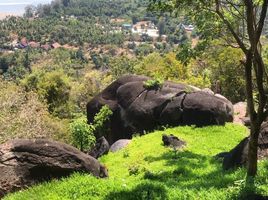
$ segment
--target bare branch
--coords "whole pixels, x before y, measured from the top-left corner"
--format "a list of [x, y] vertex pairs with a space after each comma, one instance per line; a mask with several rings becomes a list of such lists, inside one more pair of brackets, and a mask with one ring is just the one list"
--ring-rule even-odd
[[264, 0], [263, 3], [261, 12], [260, 17], [258, 24], [256, 36], [257, 41], [259, 41], [263, 28], [265, 20], [267, 14], [268, 0]]
[[245, 6], [242, 4], [235, 4], [234, 2], [227, 0], [225, 1], [227, 2], [222, 1], [223, 4], [227, 4], [231, 5], [231, 7], [235, 9], [239, 14], [242, 18], [245, 18], [244, 13], [240, 13], [242, 12], [237, 8], [240, 7], [240, 8]]
[[253, 50], [256, 49], [256, 44], [254, 34], [255, 30], [254, 29], [254, 19], [253, 15], [254, 17], [254, 12], [253, 10], [254, 6], [252, 1], [250, 0], [244, 0], [244, 2], [246, 6], [246, 14], [247, 18], [246, 23], [247, 21], [247, 26], [248, 34], [251, 45], [251, 47]]
[[233, 36], [240, 47], [245, 54], [247, 54], [247, 50], [248, 51], [245, 45], [242, 41], [238, 35], [234, 30], [234, 29], [229, 21], [225, 18], [223, 14], [220, 10], [220, 4], [218, 0], [214, 1], [216, 2], [216, 12], [217, 14], [221, 19], [227, 26], [227, 27]]

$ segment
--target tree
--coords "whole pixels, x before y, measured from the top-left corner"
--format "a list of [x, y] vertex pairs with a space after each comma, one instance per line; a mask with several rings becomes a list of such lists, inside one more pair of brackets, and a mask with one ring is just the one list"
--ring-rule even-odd
[[[175, 1], [169, 0], [151, 0], [150, 8], [165, 11], [173, 11], [184, 10], [190, 7], [188, 14], [192, 16], [196, 23], [203, 32], [203, 37], [211, 38], [219, 36], [220, 32], [231, 35], [231, 38], [222, 36], [226, 39], [227, 44], [231, 46], [242, 50], [245, 58], [240, 62], [244, 65], [246, 88], [247, 106], [251, 124], [248, 156], [247, 173], [248, 177], [255, 177], [257, 170], [257, 161], [258, 141], [261, 125], [267, 116], [268, 110], [265, 109], [267, 105], [267, 96], [266, 98], [264, 87], [268, 80], [262, 56], [262, 51], [260, 38], [262, 33], [267, 12], [268, 0], [261, 0], [257, 1], [253, 0], [236, 0], [232, 1], [228, 0], [213, 0], [205, 1], [199, 0], [193, 1], [179, 0]], [[258, 102], [256, 107], [254, 104], [253, 93], [254, 89], [254, 83], [256, 86], [256, 90], [258, 94]], [[224, 29], [219, 28], [220, 23], [224, 24]]]
[[245, 101], [246, 97], [245, 90], [245, 84], [244, 75], [243, 70], [244, 72], [244, 68], [239, 60], [243, 59], [243, 53], [240, 49], [234, 48], [227, 46], [222, 46], [217, 44], [221, 41], [215, 41], [207, 51], [202, 55], [201, 60], [203, 60], [195, 65], [201, 64], [197, 68], [203, 68], [203, 72], [206, 68], [209, 72], [210, 79], [213, 84], [213, 91], [221, 94], [229, 99], [232, 103], [236, 103], [241, 101]]
[[1, 69], [0, 73], [4, 73], [7, 72], [7, 71], [9, 67], [9, 65], [6, 57], [0, 57], [0, 71]]
[[75, 54], [76, 59], [78, 59], [82, 61], [82, 62], [86, 62], [86, 59], [83, 52], [82, 48], [80, 47]]
[[34, 6], [30, 5], [29, 5], [25, 7], [25, 10], [24, 17], [29, 18], [33, 17], [34, 16], [35, 8]]
[[151, 77], [155, 79], [160, 79], [167, 80], [184, 83], [190, 84], [199, 87], [209, 87], [210, 84], [207, 78], [198, 73], [193, 73], [193, 69], [190, 65], [188, 66], [184, 66], [181, 62], [176, 59], [176, 54], [172, 52], [169, 53], [162, 56], [158, 53], [154, 53], [150, 54], [142, 59], [141, 60], [138, 64], [134, 66], [134, 72], [137, 74], [145, 75]]
[[165, 22], [163, 18], [164, 17], [161, 17], [158, 24], [159, 34], [161, 37], [165, 32]]
[[94, 128], [94, 126], [92, 125], [87, 124], [87, 121], [85, 117], [82, 117], [75, 120], [70, 124], [70, 128], [73, 139], [73, 142], [75, 146], [80, 148], [81, 151], [88, 149], [95, 143], [95, 138], [93, 134]]
[[17, 84], [10, 81], [5, 81], [0, 78], [0, 142], [1, 144], [7, 141], [12, 139], [25, 138], [52, 138], [56, 140], [67, 142], [70, 141], [68, 132], [67, 125], [64, 121], [58, 119], [51, 116], [48, 111], [45, 104], [41, 101], [37, 94], [31, 91], [30, 92], [26, 92], [23, 87], [22, 87]]
[[31, 69], [31, 65], [30, 67], [31, 63], [29, 56], [29, 51], [28, 47], [25, 53], [25, 55], [23, 61], [23, 65], [25, 69], [29, 70], [29, 72], [33, 71]]
[[62, 118], [70, 115], [70, 109], [69, 104], [71, 88], [70, 78], [61, 70], [57, 70], [59, 71], [45, 72], [41, 71], [37, 71], [31, 74], [23, 80], [23, 82], [27, 90], [32, 90], [37, 92], [40, 96], [47, 103], [49, 112], [52, 113], [58, 117]]
[[132, 59], [125, 57], [127, 56], [119, 56], [121, 57], [116, 57], [111, 59], [109, 65], [111, 72], [111, 73], [114, 78], [118, 78], [126, 74], [132, 74], [134, 71], [134, 65], [138, 62], [134, 59]]
[[62, 4], [66, 7], [69, 6], [69, 5], [71, 1], [69, 0], [62, 0]]

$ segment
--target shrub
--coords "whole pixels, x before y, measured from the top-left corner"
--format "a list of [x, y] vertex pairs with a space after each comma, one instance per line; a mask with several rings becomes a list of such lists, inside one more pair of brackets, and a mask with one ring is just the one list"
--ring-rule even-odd
[[144, 82], [144, 88], [148, 89], [149, 90], [154, 90], [152, 89], [156, 90], [161, 89], [163, 85], [163, 81], [159, 79], [150, 79]]
[[101, 108], [101, 109], [95, 116], [93, 121], [93, 125], [95, 129], [95, 136], [99, 137], [98, 138], [104, 135], [105, 136], [107, 136], [107, 134], [109, 131], [109, 124], [110, 118], [113, 113], [111, 109], [106, 105]]
[[85, 117], [81, 117], [76, 119], [70, 124], [70, 128], [73, 140], [73, 144], [77, 147], [82, 151], [86, 149], [88, 149], [94, 144], [96, 139], [95, 138], [93, 134], [94, 130], [95, 130], [93, 125], [91, 125], [87, 124], [87, 121]]
[[137, 165], [131, 165], [128, 169], [129, 175], [138, 175], [139, 173], [139, 166]]
[[70, 129], [72, 136], [73, 140], [73, 144], [77, 147], [80, 148], [81, 151], [90, 149], [91, 146], [93, 146], [96, 140], [96, 136], [98, 138], [104, 135], [106, 136], [109, 130], [109, 121], [110, 117], [113, 113], [107, 105], [103, 106], [99, 112], [95, 115], [93, 123], [87, 125], [87, 121], [86, 117], [81, 117], [74, 120], [70, 125]]

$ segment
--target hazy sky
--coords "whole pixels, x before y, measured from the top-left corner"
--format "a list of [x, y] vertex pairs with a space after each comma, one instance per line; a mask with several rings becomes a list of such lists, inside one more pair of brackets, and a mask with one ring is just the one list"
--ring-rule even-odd
[[52, 1], [53, 0], [25, 0], [27, 1], [23, 0], [0, 0], [0, 6], [5, 6], [22, 4], [35, 4], [44, 3], [48, 3]]

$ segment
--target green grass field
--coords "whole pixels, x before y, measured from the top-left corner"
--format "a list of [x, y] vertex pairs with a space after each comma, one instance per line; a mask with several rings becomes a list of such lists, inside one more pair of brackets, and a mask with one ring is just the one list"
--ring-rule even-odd
[[[144, 199], [148, 200], [163, 199], [198, 199], [214, 200], [235, 199], [239, 196], [243, 196], [245, 192], [244, 183], [246, 173], [245, 169], [239, 169], [228, 171], [223, 171], [221, 167], [221, 162], [214, 159], [214, 155], [223, 151], [228, 151], [234, 147], [243, 138], [249, 134], [243, 126], [228, 124], [223, 127], [216, 126], [203, 128], [187, 127], [179, 127], [167, 129], [163, 131], [158, 131], [139, 137], [135, 137], [128, 147], [116, 153], [111, 153], [101, 158], [101, 162], [105, 164], [109, 170], [109, 178], [105, 179], [98, 179], [89, 175], [75, 174], [68, 178], [39, 185], [23, 191], [7, 196], [6, 200], [16, 199], [21, 200], [35, 200], [46, 199], [50, 200], [79, 199], [98, 199], [111, 200], [115, 199], [124, 200], [139, 200]], [[258, 175], [255, 183], [257, 192], [263, 195], [268, 195], [268, 161], [260, 161]], [[177, 152], [170, 148], [163, 147], [161, 139], [163, 133], [175, 135], [187, 142], [187, 146], [183, 149]]]

